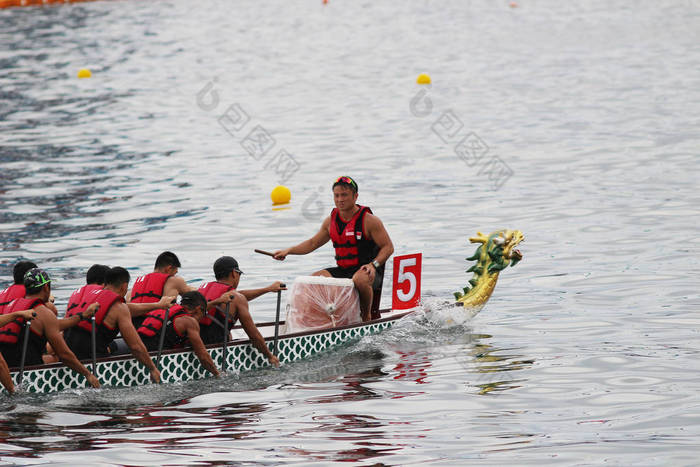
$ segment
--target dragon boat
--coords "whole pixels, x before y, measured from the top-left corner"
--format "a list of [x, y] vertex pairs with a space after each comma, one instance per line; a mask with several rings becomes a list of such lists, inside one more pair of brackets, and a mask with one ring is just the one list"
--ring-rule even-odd
[[[394, 325], [402, 318], [420, 309], [420, 259], [416, 261], [417, 254], [394, 258], [394, 278], [392, 290], [392, 308], [380, 310], [377, 317], [369, 321], [301, 331], [287, 328], [290, 314], [289, 305], [286, 320], [256, 324], [267, 344], [283, 364], [305, 359], [368, 335], [380, 332]], [[475, 253], [466, 260], [477, 262], [466, 272], [473, 272], [473, 277], [462, 291], [455, 293], [456, 305], [472, 316], [480, 311], [492, 295], [500, 272], [509, 265], [514, 266], [523, 256], [515, 248], [524, 238], [522, 232], [515, 230], [500, 230], [487, 235], [480, 233], [468, 240], [479, 245]], [[87, 388], [87, 379], [60, 363], [54, 363], [10, 370], [17, 390], [33, 393], [48, 393], [69, 389]], [[224, 344], [208, 345], [207, 349], [218, 368], [228, 371], [247, 371], [269, 366], [267, 359], [255, 349], [240, 327], [235, 327], [232, 332], [232, 340]], [[103, 387], [123, 387], [150, 384], [149, 373], [145, 367], [129, 354], [98, 359], [84, 362], [99, 379]], [[151, 354], [160, 370], [163, 383], [183, 382], [211, 377], [190, 348], [172, 350], [164, 350], [161, 355]], [[334, 305], [329, 303], [326, 311], [332, 314]]]

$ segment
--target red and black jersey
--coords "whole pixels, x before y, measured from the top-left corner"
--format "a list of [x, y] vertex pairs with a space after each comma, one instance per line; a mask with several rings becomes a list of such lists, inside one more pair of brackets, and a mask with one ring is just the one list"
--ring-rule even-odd
[[[23, 318], [17, 318], [0, 329], [0, 350], [9, 367], [17, 367], [21, 365], [21, 356], [24, 345], [25, 333], [23, 330], [26, 322]], [[26, 344], [26, 353], [24, 363], [27, 365], [37, 365], [42, 363], [42, 355], [45, 351], [47, 341], [43, 334], [37, 334], [30, 326], [28, 336], [28, 340]], [[5, 307], [4, 315], [8, 313], [37, 308], [45, 303], [40, 299], [34, 299], [20, 298], [15, 300]]]
[[[17, 318], [0, 328], [0, 344], [5, 344], [10, 345], [21, 344], [23, 337], [22, 332], [26, 320], [23, 318]], [[18, 298], [6, 306], [3, 314], [8, 314], [17, 311], [21, 311], [31, 309], [44, 304], [43, 300], [36, 298], [32, 299], [24, 298]]]
[[189, 316], [185, 308], [179, 305], [172, 305], [168, 314], [168, 322], [165, 329], [163, 328], [166, 310], [162, 309], [152, 310], [146, 314], [142, 325], [138, 328], [138, 332], [144, 344], [149, 351], [157, 350], [160, 339], [161, 332], [165, 332], [163, 348], [168, 349], [182, 346], [189, 337], [185, 334], [180, 334], [175, 325], [176, 320], [184, 316]]
[[[119, 332], [118, 327], [112, 328], [106, 325], [104, 321], [112, 306], [116, 303], [125, 303], [124, 298], [118, 294], [106, 289], [96, 289], [85, 294], [83, 303], [65, 315], [69, 317], [82, 312], [91, 304], [97, 302], [100, 306], [94, 316], [95, 320], [96, 348], [97, 356], [104, 356], [109, 354], [109, 346], [114, 340]], [[79, 359], [88, 358], [92, 355], [91, 342], [92, 323], [90, 319], [81, 319], [77, 325], [65, 331], [64, 337], [67, 344]]]
[[[74, 308], [69, 312], [67, 312], [66, 317], [70, 317], [86, 310], [89, 305], [96, 302], [99, 303], [99, 310], [94, 314], [96, 327], [103, 326], [104, 319], [112, 305], [117, 302], [125, 303], [124, 298], [111, 290], [101, 289], [94, 289], [85, 295], [83, 303], [79, 306]], [[77, 326], [89, 332], [91, 331], [91, 323], [89, 319], [82, 319]], [[109, 331], [114, 330], [104, 325]]]
[[[224, 331], [223, 328], [226, 318], [224, 312], [219, 307], [226, 307], [226, 305], [220, 305], [208, 309], [206, 313], [199, 323], [200, 327], [200, 336], [205, 344], [210, 344], [223, 342]], [[210, 282], [199, 287], [199, 291], [206, 298], [207, 302], [215, 300], [219, 298], [225, 293], [235, 289], [231, 286], [220, 282]], [[228, 319], [228, 328], [230, 330], [235, 325], [236, 319]]]
[[153, 303], [157, 302], [162, 298], [165, 284], [170, 275], [163, 273], [154, 272], [146, 275], [138, 277], [134, 283], [131, 294], [131, 302], [136, 303]]
[[90, 293], [90, 292], [103, 289], [103, 286], [95, 284], [88, 284], [76, 290], [72, 293], [67, 306], [66, 317], [70, 317], [85, 310], [89, 304], [94, 302], [87, 303], [86, 298]]
[[[145, 337], [153, 337], [157, 335], [162, 328], [165, 317], [166, 309], [157, 309], [151, 311], [146, 314], [142, 325], [138, 329], [139, 334]], [[170, 309], [168, 316], [168, 321], [172, 323], [181, 316], [187, 315], [187, 311], [180, 305], [173, 305]]]
[[2, 314], [5, 307], [10, 304], [14, 300], [20, 298], [24, 298], [26, 291], [24, 285], [18, 284], [14, 284], [6, 289], [0, 292], [0, 314]]
[[359, 209], [349, 221], [345, 222], [340, 216], [337, 207], [331, 211], [330, 220], [329, 233], [335, 249], [335, 257], [337, 265], [342, 268], [354, 268], [370, 262], [373, 260], [378, 250], [377, 245], [371, 240], [366, 237], [364, 230], [364, 218], [367, 213], [373, 213], [369, 207], [358, 205]]
[[[219, 282], [210, 282], [199, 287], [198, 291], [203, 295], [208, 302], [218, 299], [225, 293], [234, 289], [232, 286]], [[200, 325], [208, 326], [212, 324], [211, 316], [223, 323], [225, 319], [224, 313], [215, 306], [210, 308], [209, 308], [200, 321]]]

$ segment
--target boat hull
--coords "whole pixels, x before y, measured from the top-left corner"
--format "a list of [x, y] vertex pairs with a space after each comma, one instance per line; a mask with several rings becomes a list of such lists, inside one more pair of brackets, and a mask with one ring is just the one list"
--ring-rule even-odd
[[[390, 327], [408, 313], [401, 313], [386, 318], [360, 324], [311, 332], [279, 336], [277, 356], [282, 364], [304, 359], [339, 346], [367, 335], [378, 333]], [[26, 368], [23, 374], [22, 385], [18, 384], [19, 372], [12, 372], [13, 379], [19, 390], [32, 393], [48, 393], [71, 389], [79, 389], [88, 387], [86, 378], [61, 364], [57, 363]], [[151, 383], [146, 367], [129, 355], [98, 359], [97, 366], [97, 375], [103, 387], [120, 387], [139, 386]], [[192, 349], [164, 351], [161, 356], [160, 367], [162, 382], [171, 383], [202, 379], [212, 376], [201, 364]], [[252, 370], [269, 366], [268, 360], [252, 346], [249, 340], [239, 339], [229, 343], [226, 352], [226, 370], [235, 372]], [[224, 351], [221, 345], [207, 348], [217, 367], [222, 368]], [[273, 337], [266, 337], [267, 345], [272, 348]], [[88, 362], [84, 362], [91, 370], [93, 366]]]

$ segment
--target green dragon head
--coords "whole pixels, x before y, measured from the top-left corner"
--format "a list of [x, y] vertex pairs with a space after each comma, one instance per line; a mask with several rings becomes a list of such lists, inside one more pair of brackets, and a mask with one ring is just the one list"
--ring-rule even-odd
[[503, 230], [493, 232], [487, 236], [478, 231], [476, 236], [469, 239], [471, 243], [481, 243], [474, 254], [466, 260], [478, 262], [466, 271], [473, 272], [473, 277], [469, 282], [470, 286], [465, 287], [462, 292], [454, 293], [457, 302], [467, 308], [483, 306], [490, 297], [495, 287], [499, 272], [509, 265], [514, 267], [522, 258], [522, 254], [515, 247], [525, 239], [520, 230]]

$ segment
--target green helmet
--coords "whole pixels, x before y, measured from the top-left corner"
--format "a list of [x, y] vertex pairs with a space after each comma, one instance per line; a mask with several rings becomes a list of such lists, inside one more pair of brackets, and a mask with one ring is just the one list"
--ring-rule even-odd
[[24, 276], [23, 282], [26, 289], [35, 289], [39, 288], [44, 285], [51, 282], [51, 279], [47, 272], [39, 268], [33, 268], [26, 272]]

